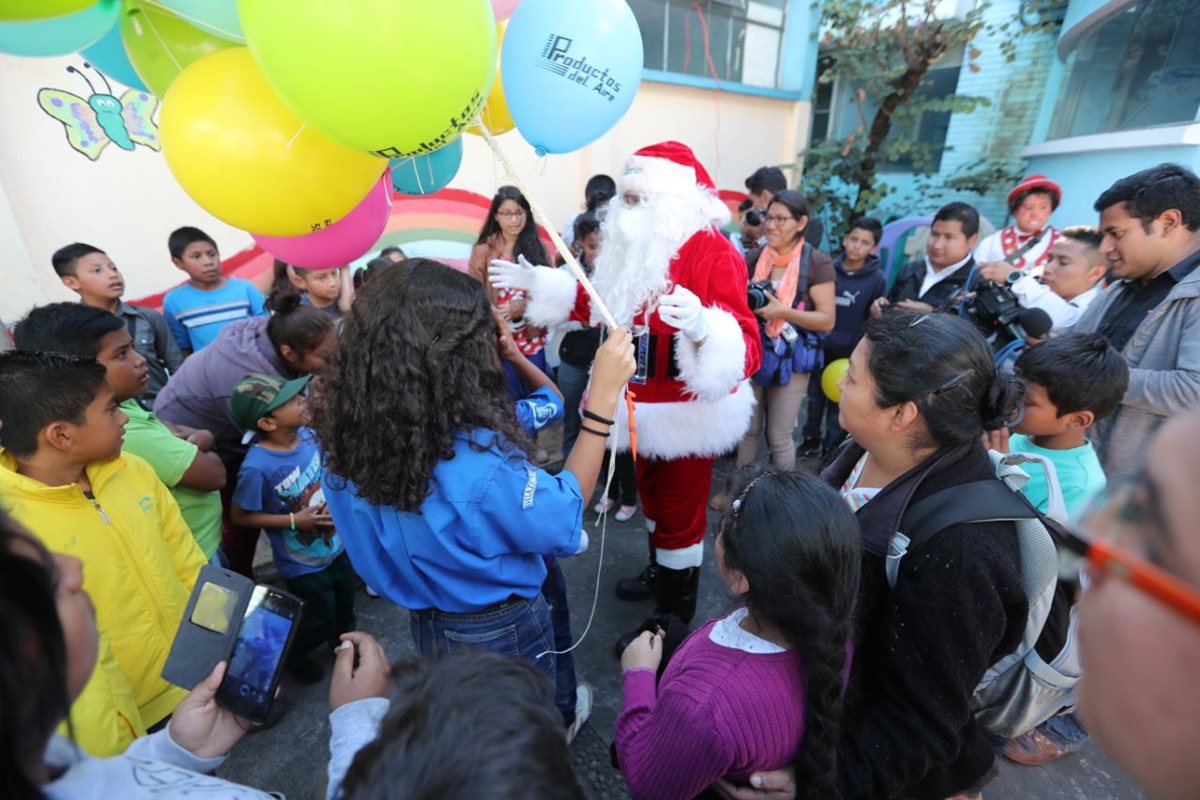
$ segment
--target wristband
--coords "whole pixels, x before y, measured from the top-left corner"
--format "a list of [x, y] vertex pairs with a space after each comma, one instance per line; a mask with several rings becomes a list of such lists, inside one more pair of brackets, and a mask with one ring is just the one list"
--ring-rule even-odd
[[585, 408], [582, 413], [585, 418], [607, 425], [611, 426], [615, 424], [614, 420], [605, 418]]
[[580, 430], [604, 438], [608, 439], [608, 433], [592, 428], [585, 424], [580, 424]]
[[289, 512], [290, 530], [296, 531], [295, 517], [293, 512]]

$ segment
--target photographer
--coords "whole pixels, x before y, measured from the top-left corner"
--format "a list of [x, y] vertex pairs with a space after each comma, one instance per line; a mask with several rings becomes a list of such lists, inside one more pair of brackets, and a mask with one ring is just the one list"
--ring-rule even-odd
[[1082, 226], [1074, 226], [1061, 231], [1051, 248], [1040, 279], [1006, 262], [986, 263], [979, 268], [978, 275], [983, 280], [1007, 286], [1016, 302], [1024, 309], [1038, 308], [1046, 312], [1055, 330], [1065, 329], [1075, 324], [1084, 311], [1099, 294], [1107, 266], [1099, 248], [1102, 236], [1096, 228]]
[[880, 298], [871, 305], [871, 315], [878, 318], [889, 306], [901, 311], [929, 313], [945, 305], [964, 288], [974, 264], [972, 252], [978, 240], [979, 215], [975, 208], [963, 202], [952, 202], [940, 208], [934, 217], [924, 257], [909, 263], [901, 270], [887, 297]]
[[[759, 167], [744, 181], [749, 197], [739, 206], [740, 232], [729, 236], [741, 256], [757, 248], [761, 248], [767, 244], [765, 225], [767, 210], [775, 194], [787, 190], [787, 181], [780, 167]], [[820, 220], [810, 219], [803, 232], [806, 240], [812, 248], [819, 248], [823, 235], [823, 225]]]

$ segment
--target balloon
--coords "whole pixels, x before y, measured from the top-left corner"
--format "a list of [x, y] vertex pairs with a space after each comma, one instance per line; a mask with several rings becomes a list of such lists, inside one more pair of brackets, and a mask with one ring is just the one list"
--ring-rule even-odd
[[0, 0], [0, 21], [11, 21], [48, 19], [78, 12], [96, 4], [96, 0]]
[[317, 129], [347, 146], [387, 158], [433, 152], [453, 139], [476, 117], [488, 93], [496, 62], [496, 29], [489, 0], [355, 0], [346, 3], [327, 0], [239, 0], [238, 8], [249, 45], [264, 74], [287, 105]]
[[211, 214], [234, 226], [272, 236], [293, 236], [316, 231], [347, 215], [362, 199], [381, 175], [380, 160], [337, 144], [305, 124], [283, 105], [263, 78], [247, 48], [237, 47], [207, 55], [186, 68], [172, 85], [163, 102], [159, 121], [163, 152], [170, 169], [185, 191]]
[[230, 42], [209, 34], [171, 14], [151, 5], [132, 0], [128, 0], [128, 4], [122, 13], [119, 25], [123, 42], [130, 61], [140, 77], [154, 94], [163, 97], [172, 82], [184, 68], [205, 55], [235, 46]]
[[240, 20], [237, 13], [236, 0], [156, 0], [158, 4], [175, 12], [179, 18], [211, 34], [235, 43], [244, 43], [245, 39]]
[[[480, 116], [482, 123], [492, 135], [497, 136], [512, 130], [515, 126], [508, 108], [504, 93], [498, 57], [495, 77]], [[501, 24], [497, 26], [497, 38], [502, 47], [506, 25]], [[477, 135], [482, 135], [478, 125], [472, 124], [467, 128], [467, 132]]]
[[392, 191], [389, 178], [385, 174], [356, 207], [345, 217], [318, 231], [294, 237], [275, 237], [251, 234], [256, 243], [275, 257], [295, 267], [314, 269], [325, 269], [347, 265], [373, 248], [383, 233], [390, 216]]
[[433, 153], [389, 160], [389, 167], [392, 184], [396, 191], [408, 195], [423, 195], [432, 193], [446, 187], [457, 173], [461, 165], [463, 153], [463, 143], [459, 137]]
[[521, 0], [491, 0], [494, 13], [497, 21], [502, 21], [510, 18]]
[[107, 34], [97, 42], [81, 52], [88, 62], [106, 76], [132, 88], [145, 92], [151, 91], [143, 82], [131, 64], [121, 37], [119, 24], [111, 28]]
[[503, 84], [508, 106], [518, 130], [539, 155], [570, 152], [586, 146], [607, 132], [628, 111], [640, 84], [643, 67], [643, 46], [637, 21], [624, 0], [523, 0], [508, 24], [502, 55]]
[[839, 403], [841, 399], [841, 389], [839, 384], [848, 372], [850, 361], [845, 358], [831, 361], [824, 369], [821, 376], [821, 388], [827, 398], [834, 403]]
[[102, 39], [116, 23], [120, 6], [118, 0], [101, 0], [90, 8], [49, 19], [0, 23], [0, 52], [23, 56], [52, 56], [69, 54], [87, 48]]

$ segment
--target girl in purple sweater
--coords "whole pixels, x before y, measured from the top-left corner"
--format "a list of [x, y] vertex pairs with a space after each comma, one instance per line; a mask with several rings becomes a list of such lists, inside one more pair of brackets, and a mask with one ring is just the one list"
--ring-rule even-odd
[[623, 652], [624, 708], [616, 724], [615, 746], [618, 761], [634, 799], [664, 800], [695, 798], [720, 777], [742, 784], [755, 771], [793, 765], [801, 798], [836, 798], [834, 757], [860, 571], [859, 531], [855, 519], [837, 493], [815, 477], [790, 472], [768, 471], [743, 477], [721, 521], [716, 541], [717, 566], [724, 581], [739, 601], [737, 610], [694, 631], [672, 656], [656, 686], [656, 673], [663, 657], [662, 634], [644, 633]]

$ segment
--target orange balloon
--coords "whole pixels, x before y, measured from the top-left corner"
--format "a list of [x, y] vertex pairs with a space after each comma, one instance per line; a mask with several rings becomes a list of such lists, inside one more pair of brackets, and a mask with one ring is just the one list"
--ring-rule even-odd
[[[500, 71], [500, 52], [503, 42], [503, 38], [507, 25], [507, 20], [497, 25], [498, 46], [497, 51], [497, 66], [494, 81], [485, 103], [480, 113], [481, 122], [494, 137], [514, 129], [515, 124], [510, 114], [503, 88]], [[473, 124], [467, 128], [467, 132], [477, 135], [482, 135], [478, 125]]]

